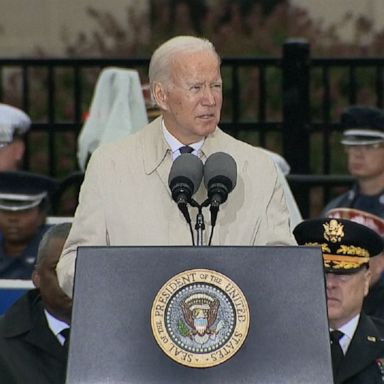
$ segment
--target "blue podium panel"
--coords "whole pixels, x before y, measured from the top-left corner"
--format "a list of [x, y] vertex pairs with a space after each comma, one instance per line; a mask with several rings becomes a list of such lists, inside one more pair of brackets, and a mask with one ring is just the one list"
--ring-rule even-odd
[[[81, 247], [78, 251], [75, 278], [73, 315], [67, 377], [67, 383], [133, 383], [137, 384], [162, 383], [191, 383], [234, 384], [238, 383], [279, 384], [328, 384], [332, 382], [331, 362], [322, 256], [320, 250], [309, 247]], [[224, 292], [220, 310], [208, 294], [184, 295], [190, 288], [189, 276], [198, 277], [198, 270], [209, 271], [205, 276], [214, 276], [203, 285], [213, 292], [219, 291], [216, 282], [231, 281], [221, 286]], [[229, 342], [221, 349], [207, 341], [224, 323], [236, 327], [248, 309], [249, 326], [247, 336], [239, 342], [243, 331], [233, 333]], [[179, 313], [181, 321], [172, 327], [172, 315], [167, 315], [163, 323], [153, 321], [153, 316], [164, 313]], [[204, 312], [204, 306], [209, 300], [205, 325], [195, 319], [190, 321], [197, 311]], [[194, 368], [188, 364], [197, 362], [200, 356], [208, 356], [206, 368]], [[227, 304], [237, 313], [235, 318], [218, 312]], [[191, 340], [199, 342], [203, 347], [186, 351]], [[206, 331], [220, 315], [223, 320]], [[181, 332], [185, 337], [185, 342], [178, 343], [181, 338], [174, 334]], [[241, 347], [228, 358], [238, 341]], [[234, 286], [243, 294], [243, 299], [235, 293]], [[162, 341], [171, 346], [166, 353]], [[199, 332], [201, 325], [205, 331]]]

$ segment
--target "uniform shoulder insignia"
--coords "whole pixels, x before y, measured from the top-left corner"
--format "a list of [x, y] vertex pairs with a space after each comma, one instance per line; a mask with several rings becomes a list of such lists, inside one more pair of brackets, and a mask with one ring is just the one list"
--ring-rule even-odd
[[384, 358], [378, 358], [377, 360], [376, 358], [376, 362], [378, 369], [379, 369], [382, 380], [384, 383]]

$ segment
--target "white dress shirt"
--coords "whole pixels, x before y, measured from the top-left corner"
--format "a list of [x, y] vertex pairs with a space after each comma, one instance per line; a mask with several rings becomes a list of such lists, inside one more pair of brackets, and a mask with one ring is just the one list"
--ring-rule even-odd
[[[165, 139], [170, 146], [171, 147], [173, 160], [175, 160], [180, 154], [179, 148], [184, 146], [186, 145], [182, 143], [173, 136], [166, 128], [163, 120], [162, 119], [161, 124], [162, 129]], [[193, 154], [199, 157], [201, 152], [200, 150], [202, 146], [204, 143], [204, 138], [198, 142], [190, 144], [187, 145], [192, 148], [193, 148], [193, 152], [190, 152]]]
[[[339, 341], [339, 343], [343, 351], [344, 355], [345, 355], [347, 351], [352, 339], [357, 327], [359, 321], [360, 315], [361, 314], [358, 314], [348, 322], [339, 328], [337, 329], [345, 334], [343, 336]], [[330, 329], [331, 331], [334, 329]]]
[[65, 339], [61, 334], [60, 332], [67, 328], [69, 328], [68, 324], [52, 316], [45, 308], [44, 311], [48, 324], [49, 327], [52, 332], [56, 337], [62, 346], [64, 344], [65, 340]]

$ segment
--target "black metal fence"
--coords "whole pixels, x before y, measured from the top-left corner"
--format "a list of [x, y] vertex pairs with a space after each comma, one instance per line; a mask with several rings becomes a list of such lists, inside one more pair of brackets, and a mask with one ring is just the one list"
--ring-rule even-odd
[[[284, 43], [281, 58], [223, 58], [222, 67], [224, 82], [224, 101], [221, 127], [232, 135], [252, 144], [262, 146], [282, 154], [291, 166], [291, 174], [288, 178], [304, 217], [314, 216], [328, 199], [342, 187], [350, 185], [352, 181], [342, 164], [339, 141], [340, 127], [338, 120], [341, 109], [350, 104], [367, 104], [384, 107], [384, 58], [311, 58], [309, 43], [301, 40], [291, 40]], [[77, 171], [76, 153], [77, 137], [90, 104], [93, 91], [99, 73], [102, 68], [112, 66], [134, 68], [139, 71], [143, 83], [147, 82], [146, 76], [149, 59], [25, 59], [0, 59], [0, 100], [19, 106], [32, 116], [33, 126], [27, 138], [27, 152], [24, 165], [24, 169], [47, 174], [65, 180], [64, 185], [80, 180], [82, 176], [72, 174]]]

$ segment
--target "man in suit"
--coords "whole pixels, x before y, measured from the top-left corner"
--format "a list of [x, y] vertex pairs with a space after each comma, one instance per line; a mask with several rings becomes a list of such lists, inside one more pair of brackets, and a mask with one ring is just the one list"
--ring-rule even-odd
[[55, 191], [57, 184], [56, 180], [45, 176], [28, 172], [17, 171], [13, 172], [0, 172], [0, 278], [5, 279], [30, 279], [36, 259], [39, 242], [45, 232], [49, 227], [46, 223], [46, 219], [49, 209], [50, 195]]
[[[57, 268], [59, 281], [67, 295], [72, 295], [76, 251], [78, 246], [95, 245], [192, 245], [190, 227], [172, 197], [168, 184], [168, 179], [173, 160], [181, 154], [180, 148], [185, 147], [204, 162], [215, 152], [226, 152], [235, 159], [237, 166], [237, 183], [226, 202], [221, 206], [212, 240], [212, 245], [244, 245], [295, 244], [294, 239], [290, 230], [288, 212], [283, 190], [279, 182], [276, 168], [271, 157], [262, 150], [230, 137], [218, 127], [222, 104], [222, 81], [220, 69], [220, 59], [210, 41], [190, 36], [178, 36], [162, 44], [152, 55], [149, 70], [150, 85], [153, 97], [161, 111], [161, 116], [137, 132], [119, 141], [99, 147], [92, 155], [87, 167], [72, 228]], [[207, 199], [207, 189], [202, 182], [193, 198], [200, 204]], [[206, 224], [206, 230], [201, 236], [203, 244], [207, 244], [212, 228]], [[198, 207], [189, 207], [192, 219], [198, 215]], [[202, 214], [209, 213], [209, 207], [203, 207]]]
[[322, 250], [326, 277], [327, 305], [330, 330], [332, 359], [335, 383], [340, 384], [373, 384], [384, 383], [384, 321], [367, 315], [362, 310], [363, 301], [368, 292], [371, 275], [369, 267], [369, 258], [380, 254], [383, 250], [383, 240], [377, 233], [364, 225], [349, 220], [330, 218], [322, 218], [303, 221], [294, 230], [294, 234], [299, 245], [320, 246]]
[[28, 115], [21, 110], [15, 107], [6, 104], [0, 103], [0, 171], [16, 171], [21, 167], [24, 156], [25, 149], [24, 136], [31, 126], [31, 120]]
[[40, 244], [37, 262], [32, 277], [36, 289], [30, 290], [15, 303], [0, 319], [0, 382], [10, 384], [37, 383], [42, 384], [46, 383], [57, 384], [64, 383], [68, 350], [67, 346], [69, 325], [71, 320], [72, 300], [59, 288], [55, 268], [71, 225], [70, 223], [62, 223], [52, 227], [46, 232]]

